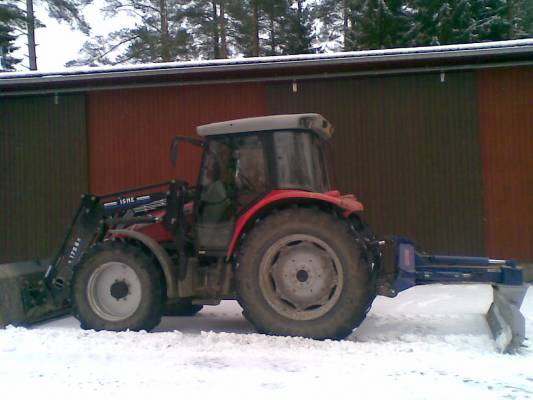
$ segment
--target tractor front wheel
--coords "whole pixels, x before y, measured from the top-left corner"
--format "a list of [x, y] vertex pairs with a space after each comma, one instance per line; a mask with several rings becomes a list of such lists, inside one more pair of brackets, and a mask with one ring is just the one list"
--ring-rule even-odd
[[283, 210], [269, 216], [257, 224], [245, 239], [239, 255], [237, 273], [237, 288], [240, 302], [245, 316], [261, 333], [307, 337], [317, 339], [341, 339], [350, 334], [364, 319], [371, 299], [370, 270], [365, 256], [357, 245], [346, 222], [329, 213], [310, 209], [297, 208]]
[[80, 322], [83, 329], [107, 330], [113, 331], [132, 330], [151, 330], [160, 323], [163, 307], [164, 294], [161, 275], [152, 259], [139, 248], [130, 244], [118, 242], [107, 242], [95, 246], [77, 269], [73, 279], [72, 295], [73, 313]]

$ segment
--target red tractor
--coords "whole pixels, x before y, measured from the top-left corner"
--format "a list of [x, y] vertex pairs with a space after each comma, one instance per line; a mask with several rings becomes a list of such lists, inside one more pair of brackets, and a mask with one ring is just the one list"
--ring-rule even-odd
[[[171, 161], [175, 163], [180, 143], [199, 146], [203, 153], [197, 186], [181, 181], [166, 182], [99, 197], [85, 195], [58, 254], [50, 263], [36, 262], [9, 264], [0, 267], [0, 325], [10, 323], [26, 324], [71, 311], [84, 328], [100, 330], [150, 330], [159, 324], [162, 315], [193, 315], [205, 305], [215, 305], [226, 299], [238, 299], [246, 317], [260, 332], [279, 335], [301, 336], [318, 339], [346, 337], [362, 322], [376, 294], [394, 297], [400, 291], [419, 284], [463, 281], [499, 283], [495, 304], [516, 311], [525, 293], [520, 270], [510, 260], [491, 260], [483, 258], [429, 256], [415, 251], [412, 243], [405, 239], [377, 240], [361, 217], [362, 205], [353, 195], [342, 195], [332, 186], [328, 142], [333, 132], [331, 124], [319, 114], [293, 114], [243, 119], [200, 126], [197, 130], [201, 139], [177, 136], [171, 145]], [[497, 336], [504, 326], [512, 325], [515, 345], [521, 340], [520, 322], [510, 324], [494, 310], [489, 313]]]

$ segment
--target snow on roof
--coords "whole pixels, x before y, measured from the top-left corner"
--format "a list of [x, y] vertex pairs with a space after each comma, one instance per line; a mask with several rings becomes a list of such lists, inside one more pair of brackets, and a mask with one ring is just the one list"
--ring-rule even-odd
[[60, 77], [96, 75], [102, 78], [129, 75], [135, 75], [135, 73], [155, 71], [179, 72], [183, 70], [199, 72], [227, 69], [238, 66], [294, 65], [343, 60], [357, 62], [366, 62], [398, 59], [402, 60], [432, 58], [451, 56], [461, 56], [510, 53], [524, 50], [533, 52], [533, 39], [522, 39], [505, 41], [465, 44], [387, 49], [298, 55], [206, 60], [186, 61], [162, 63], [133, 64], [114, 66], [67, 68], [55, 71], [33, 71], [0, 73], [0, 84], [15, 80], [19, 81], [41, 78], [45, 80], [55, 80]]

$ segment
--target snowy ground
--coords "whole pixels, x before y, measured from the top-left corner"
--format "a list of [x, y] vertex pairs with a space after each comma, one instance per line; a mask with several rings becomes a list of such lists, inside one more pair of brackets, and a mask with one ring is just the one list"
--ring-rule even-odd
[[[490, 302], [491, 290], [487, 285], [418, 287], [403, 293], [396, 299], [378, 298], [366, 320], [356, 332], [345, 341], [316, 341], [297, 338], [272, 337], [255, 334], [252, 327], [244, 320], [236, 303], [228, 302], [216, 307], [206, 307], [198, 316], [191, 318], [165, 318], [155, 333], [118, 333], [83, 331], [72, 317], [57, 320], [29, 330], [11, 327], [0, 331], [0, 385], [3, 395], [48, 398], [106, 399], [116, 395], [128, 399], [160, 396], [181, 398], [254, 399], [352, 399], [356, 398], [431, 399], [533, 398], [533, 340], [525, 341], [526, 345], [518, 355], [501, 355], [496, 352], [483, 316]], [[533, 288], [530, 289], [521, 310], [527, 319], [527, 333], [533, 336]]]

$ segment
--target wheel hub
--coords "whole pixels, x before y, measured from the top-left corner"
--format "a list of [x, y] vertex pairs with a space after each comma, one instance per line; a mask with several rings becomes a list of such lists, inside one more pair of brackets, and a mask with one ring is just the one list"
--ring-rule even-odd
[[87, 296], [89, 304], [95, 313], [101, 317], [109, 321], [119, 321], [128, 318], [133, 315], [140, 305], [142, 296], [141, 284], [139, 278], [134, 270], [128, 264], [113, 261], [102, 264], [92, 273], [87, 286]]
[[110, 289], [110, 293], [112, 297], [113, 297], [118, 301], [122, 299], [125, 299], [129, 293], [129, 286], [125, 280], [115, 280], [115, 282], [111, 285]]
[[328, 302], [331, 293], [337, 282], [335, 269], [331, 259], [325, 251], [308, 242], [303, 242], [282, 249], [276, 262], [272, 267], [272, 275], [276, 292], [281, 299], [287, 302], [298, 310], [303, 311], [313, 307], [318, 307]]

